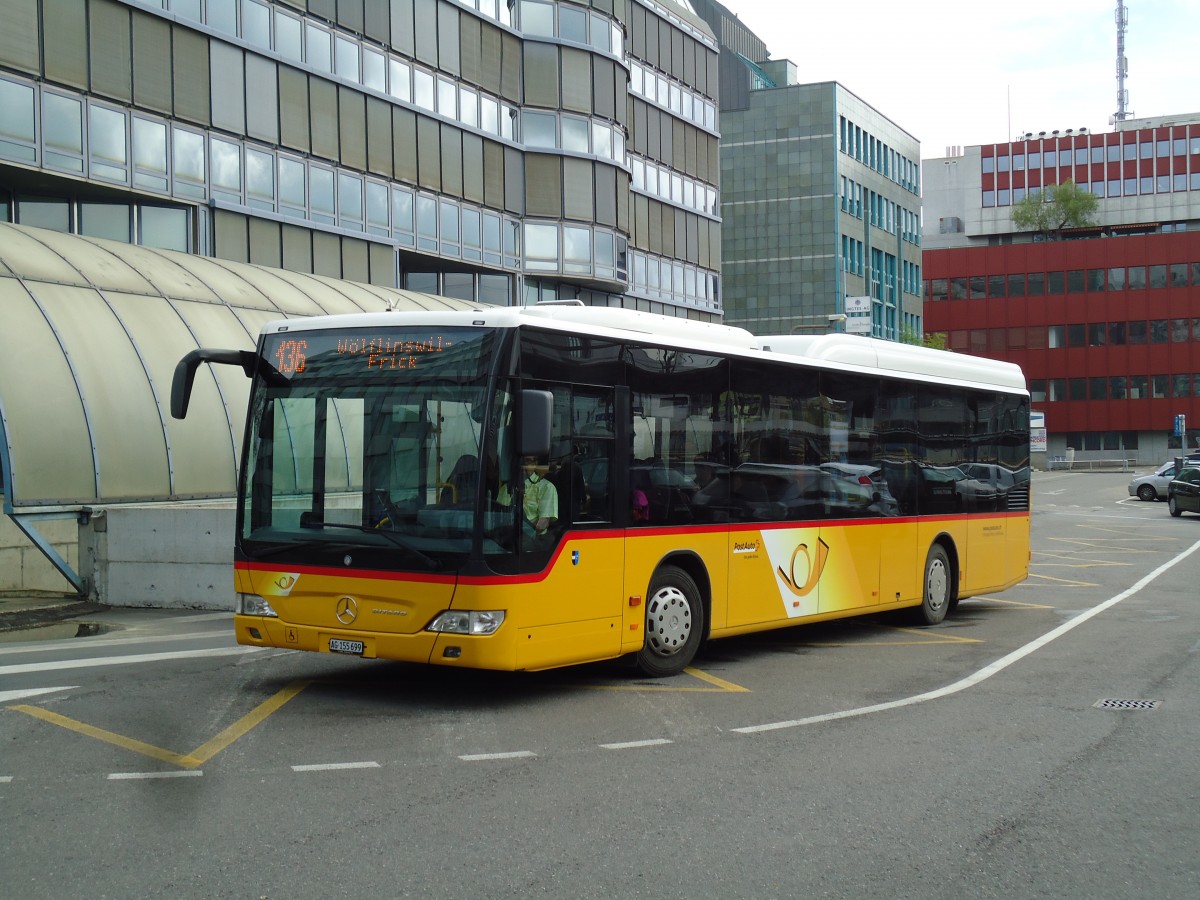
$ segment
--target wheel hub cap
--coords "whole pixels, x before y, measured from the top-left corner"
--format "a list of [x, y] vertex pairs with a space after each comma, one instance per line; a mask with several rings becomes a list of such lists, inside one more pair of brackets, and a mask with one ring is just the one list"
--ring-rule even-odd
[[684, 594], [674, 587], [666, 587], [656, 593], [650, 600], [647, 606], [647, 646], [657, 654], [664, 657], [669, 657], [680, 651], [686, 643], [691, 631], [692, 621], [690, 607]]

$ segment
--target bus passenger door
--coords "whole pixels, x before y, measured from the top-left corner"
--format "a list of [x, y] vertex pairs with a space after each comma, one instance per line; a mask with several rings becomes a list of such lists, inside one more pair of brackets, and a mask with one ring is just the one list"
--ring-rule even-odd
[[880, 569], [883, 562], [882, 552], [884, 527], [877, 520], [859, 524], [831, 522], [820, 529], [820, 539], [825, 548], [825, 564], [820, 580], [819, 612], [824, 613], [838, 612], [877, 605], [880, 601]]

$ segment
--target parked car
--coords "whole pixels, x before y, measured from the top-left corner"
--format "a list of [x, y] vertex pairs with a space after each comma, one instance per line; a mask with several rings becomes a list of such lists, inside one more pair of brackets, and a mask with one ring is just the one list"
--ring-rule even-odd
[[1168, 486], [1175, 474], [1175, 463], [1173, 459], [1159, 466], [1153, 473], [1132, 478], [1128, 486], [1128, 492], [1130, 496], [1136, 496], [1139, 500], [1148, 501], [1167, 499]]
[[897, 501], [891, 493], [881, 467], [876, 465], [833, 462], [820, 464], [821, 469], [869, 488], [873, 493], [872, 512], [882, 516], [899, 516], [899, 509]]
[[1186, 511], [1200, 514], [1200, 467], [1189, 466], [1182, 469], [1174, 479], [1168, 484], [1168, 499], [1169, 511], [1172, 516], [1177, 517]]
[[697, 492], [693, 499], [693, 511], [700, 521], [721, 522], [733, 521], [814, 520], [830, 518], [855, 518], [884, 515], [874, 506], [876, 493], [872, 488], [815, 466], [760, 463], [744, 463], [724, 475], [719, 475]]
[[1000, 510], [1029, 510], [1030, 473], [1028, 468], [1024, 467], [1014, 470], [1001, 465], [989, 463], [965, 463], [958, 466], [969, 478], [989, 486], [996, 493], [996, 508]]
[[971, 477], [959, 466], [937, 466], [921, 465], [919, 469], [922, 481], [922, 512], [942, 513], [987, 511], [995, 508], [1000, 491], [990, 484]]

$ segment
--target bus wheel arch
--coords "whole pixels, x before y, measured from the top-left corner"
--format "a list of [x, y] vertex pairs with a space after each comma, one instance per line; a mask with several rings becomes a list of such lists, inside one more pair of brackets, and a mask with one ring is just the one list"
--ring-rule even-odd
[[646, 595], [645, 636], [643, 647], [636, 655], [636, 665], [642, 673], [655, 677], [668, 677], [682, 672], [691, 662], [707, 635], [711, 600], [707, 571], [696, 557], [683, 554], [666, 557], [659, 563], [650, 581]]
[[953, 541], [946, 535], [941, 535], [930, 544], [923, 570], [921, 593], [922, 603], [915, 611], [917, 625], [938, 625], [958, 605], [958, 555]]

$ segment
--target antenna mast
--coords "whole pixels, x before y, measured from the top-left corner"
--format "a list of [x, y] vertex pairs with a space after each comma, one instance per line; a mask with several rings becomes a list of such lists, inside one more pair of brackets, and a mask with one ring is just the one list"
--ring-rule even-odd
[[1112, 119], [1114, 123], [1126, 120], [1134, 114], [1128, 109], [1129, 101], [1129, 93], [1125, 86], [1125, 80], [1128, 73], [1128, 63], [1126, 58], [1124, 41], [1128, 23], [1128, 11], [1125, 7], [1123, 0], [1117, 0], [1115, 15], [1115, 20], [1117, 28], [1117, 48], [1116, 75], [1118, 83], [1117, 100], [1117, 110]]

